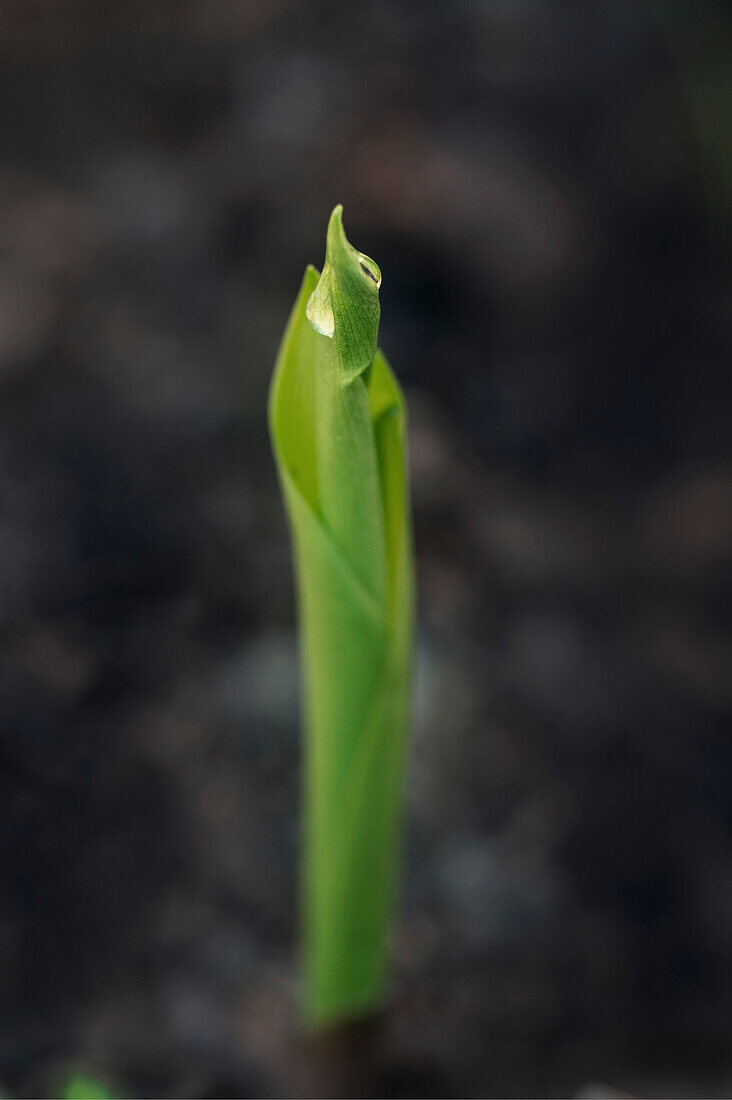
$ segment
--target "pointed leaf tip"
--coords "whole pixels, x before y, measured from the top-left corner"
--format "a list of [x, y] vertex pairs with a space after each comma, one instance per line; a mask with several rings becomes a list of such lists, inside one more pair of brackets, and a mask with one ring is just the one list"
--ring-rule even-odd
[[372, 361], [376, 351], [380, 311], [378, 293], [381, 282], [381, 271], [376, 263], [351, 245], [346, 236], [342, 219], [343, 206], [339, 203], [333, 210], [329, 220], [326, 242], [326, 259], [320, 279], [307, 304], [306, 315], [311, 327], [323, 336], [336, 341], [344, 381], [350, 382], [367, 368]]
[[330, 217], [327, 230], [326, 245], [326, 258], [333, 263], [338, 255], [349, 248], [349, 243], [346, 237], [342, 219], [343, 211], [343, 205], [339, 204], [334, 207]]

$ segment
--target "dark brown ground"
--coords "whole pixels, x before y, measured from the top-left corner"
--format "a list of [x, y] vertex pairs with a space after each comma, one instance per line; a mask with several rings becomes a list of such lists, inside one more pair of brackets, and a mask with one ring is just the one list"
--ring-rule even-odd
[[[69, 1068], [80, 1065], [130, 1096], [201, 1097], [344, 1095], [391, 1097], [569, 1096], [597, 1080], [645, 1096], [728, 1095], [732, 1079], [732, 653], [730, 381], [730, 241], [714, 130], [698, 144], [693, 91], [645, 5], [625, 0], [468, 0], [348, 4], [311, 2], [6, 0], [0, 6], [0, 819], [0, 1084], [20, 1096], [54, 1095]], [[382, 341], [409, 395], [420, 609], [417, 714], [411, 766], [407, 865], [392, 1008], [380, 1027], [325, 1049], [304, 1050], [295, 1028], [294, 914], [298, 826], [297, 672], [289, 548], [265, 430], [264, 401], [277, 343], [306, 261], [321, 262], [327, 214], [341, 200], [350, 236], [384, 271]], [[679, 40], [724, 61], [724, 21], [709, 30], [706, 2]]]

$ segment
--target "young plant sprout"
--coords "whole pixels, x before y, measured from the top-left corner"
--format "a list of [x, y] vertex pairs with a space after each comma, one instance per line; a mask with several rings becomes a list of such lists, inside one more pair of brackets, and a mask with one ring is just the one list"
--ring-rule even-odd
[[413, 571], [405, 454], [406, 416], [403, 396], [387, 361], [377, 347], [381, 274], [376, 264], [351, 246], [342, 227], [342, 206], [336, 206], [329, 221], [324, 271], [308, 266], [285, 332], [274, 372], [269, 401], [270, 433], [290, 525], [298, 586], [305, 711], [305, 802], [303, 892], [304, 1013], [310, 1024], [321, 1025], [372, 1012], [384, 999], [387, 965], [387, 942], [398, 869], [404, 754], [409, 707], [413, 606]]

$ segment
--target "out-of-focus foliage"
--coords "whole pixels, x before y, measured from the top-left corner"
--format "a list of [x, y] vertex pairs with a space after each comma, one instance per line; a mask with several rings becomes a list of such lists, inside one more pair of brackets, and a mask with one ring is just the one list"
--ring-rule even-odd
[[107, 1087], [98, 1080], [85, 1074], [77, 1074], [71, 1078], [63, 1088], [61, 1094], [62, 1100], [114, 1100], [114, 1096]]
[[724, 0], [646, 0], [663, 28], [670, 51], [678, 70], [680, 85], [684, 92], [699, 145], [703, 176], [711, 208], [711, 214], [732, 233], [732, 7]]

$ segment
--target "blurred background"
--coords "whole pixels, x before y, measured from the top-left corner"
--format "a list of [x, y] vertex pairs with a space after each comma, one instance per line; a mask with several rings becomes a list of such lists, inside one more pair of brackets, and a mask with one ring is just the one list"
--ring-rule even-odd
[[[644, 1097], [732, 1094], [732, 579], [732, 466], [729, 351], [732, 332], [732, 15], [722, 0], [368, 0], [356, 5], [310, 0], [0, 0], [0, 1085], [5, 1095], [56, 1096], [71, 1074], [87, 1071], [126, 1097], [356, 1096], [591, 1096], [596, 1082]], [[407, 859], [392, 1006], [377, 1035], [340, 1059], [335, 1083], [297, 1036], [295, 963], [299, 772], [296, 633], [289, 544], [266, 431], [265, 398], [279, 339], [306, 262], [321, 264], [328, 213], [342, 201], [349, 238], [382, 267], [382, 343], [408, 393], [420, 608], [416, 715], [409, 782]]]

